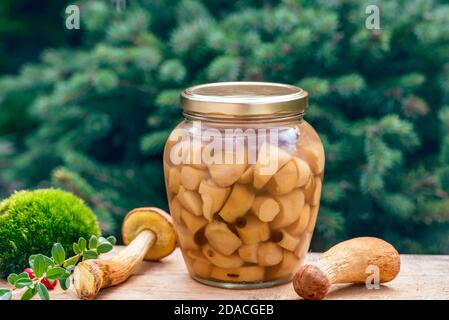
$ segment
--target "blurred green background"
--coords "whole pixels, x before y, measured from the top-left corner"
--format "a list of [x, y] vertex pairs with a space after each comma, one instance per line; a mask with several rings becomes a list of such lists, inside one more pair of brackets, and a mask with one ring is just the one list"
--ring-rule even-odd
[[[65, 23], [67, 1], [1, 0], [0, 10], [0, 196], [5, 197], [17, 189], [56, 186], [72, 191], [87, 201], [98, 215], [105, 233], [117, 233], [124, 214], [134, 207], [148, 205], [167, 207], [163, 182], [161, 154], [166, 138], [172, 127], [182, 119], [178, 99], [181, 90], [190, 85], [207, 82], [234, 80], [272, 81], [297, 84], [310, 92], [310, 104], [305, 118], [320, 132], [326, 150], [326, 173], [319, 220], [312, 246], [313, 250], [322, 250], [338, 241], [361, 235], [379, 236], [393, 243], [402, 252], [449, 253], [449, 5], [447, 1], [401, 0], [381, 1], [323, 0], [245, 1], [153, 0], [127, 1], [126, 8], [118, 11], [114, 1], [77, 1], [81, 14], [81, 30], [66, 30]], [[379, 4], [381, 30], [367, 30], [365, 7], [370, 4]]]

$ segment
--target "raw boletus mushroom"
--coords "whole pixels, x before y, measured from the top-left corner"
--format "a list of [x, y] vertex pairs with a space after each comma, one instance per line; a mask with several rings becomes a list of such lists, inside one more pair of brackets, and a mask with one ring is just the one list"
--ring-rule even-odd
[[358, 237], [342, 242], [334, 246], [324, 253], [321, 256], [315, 263], [304, 265], [298, 270], [293, 279], [293, 286], [298, 295], [306, 299], [318, 300], [325, 297], [333, 284], [340, 283], [365, 283], [367, 276], [367, 266], [373, 266], [377, 267], [379, 271], [380, 283], [388, 282], [394, 279], [398, 274], [400, 270], [400, 257], [396, 249], [390, 244], [379, 238], [367, 237]]
[[139, 265], [143, 259], [151, 261], [157, 261], [171, 254], [176, 249], [176, 235], [173, 227], [171, 218], [167, 213], [160, 209], [156, 208], [139, 208], [133, 210], [127, 214], [122, 225], [122, 237], [124, 242], [127, 246], [124, 250], [109, 260], [94, 259], [84, 261], [77, 266], [74, 271], [74, 285], [79, 298], [89, 300], [94, 298], [102, 288], [113, 286], [122, 283], [130, 277]]

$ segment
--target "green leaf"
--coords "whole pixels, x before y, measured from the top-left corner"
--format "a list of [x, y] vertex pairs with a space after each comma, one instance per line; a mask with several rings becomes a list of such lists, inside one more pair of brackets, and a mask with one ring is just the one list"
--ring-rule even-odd
[[86, 249], [87, 243], [87, 242], [85, 238], [81, 237], [78, 242], [79, 248], [82, 252], [83, 251]]
[[34, 283], [33, 282], [30, 278], [28, 274], [25, 272], [23, 272], [18, 275], [17, 276], [14, 282], [15, 287], [18, 288], [22, 288], [30, 285]]
[[64, 278], [59, 280], [61, 288], [64, 290], [68, 290], [70, 287], [70, 277], [66, 277], [68, 278]]
[[51, 266], [54, 266], [55, 264], [54, 260], [51, 258], [44, 255], [43, 257], [47, 268]]
[[65, 261], [63, 265], [64, 268], [69, 268], [75, 266], [79, 259], [79, 256], [74, 256], [70, 258]]
[[92, 259], [96, 259], [98, 256], [97, 252], [93, 250], [86, 250], [85, 252], [84, 250], [83, 257], [84, 255], [84, 260]]
[[112, 245], [114, 246], [117, 242], [117, 240], [114, 236], [110, 236], [108, 237], [107, 238], [107, 239], [111, 244]]
[[16, 283], [19, 279], [24, 278], [29, 278], [29, 277], [28, 273], [24, 272], [23, 272], [19, 274], [18, 275], [16, 281]]
[[43, 255], [39, 254], [34, 258], [34, 264], [33, 271], [36, 277], [39, 278], [43, 276], [46, 271], [46, 263]]
[[78, 244], [79, 243], [73, 243], [73, 250], [75, 254], [80, 254], [81, 252], [80, 248]]
[[11, 300], [12, 296], [11, 290], [7, 289], [0, 288], [0, 300]]
[[32, 268], [30, 269], [34, 269], [34, 259], [35, 259], [37, 255], [30, 255], [29, 258], [29, 266]]
[[98, 254], [103, 254], [108, 252], [112, 250], [113, 248], [113, 246], [109, 243], [105, 243], [100, 245], [97, 247], [97, 249]]
[[29, 300], [34, 297], [37, 292], [37, 288], [35, 286], [31, 286], [33, 287], [28, 288], [24, 293], [21, 298], [21, 300]]
[[106, 253], [112, 250], [113, 246], [112, 245], [108, 240], [103, 237], [100, 237], [98, 240], [97, 252], [100, 254], [105, 253]]
[[18, 279], [18, 275], [14, 273], [12, 273], [8, 276], [7, 280], [9, 284], [14, 285], [16, 280]]
[[58, 267], [52, 267], [47, 271], [46, 276], [49, 280], [55, 280], [64, 278], [68, 276], [69, 276], [69, 274], [64, 268]]
[[97, 238], [96, 236], [92, 236], [89, 241], [89, 249], [96, 249], [97, 247], [97, 242], [98, 244]]
[[63, 247], [60, 243], [56, 243], [53, 245], [52, 252], [52, 257], [56, 264], [59, 265], [63, 264], [66, 256], [66, 253]]
[[[54, 261], [50, 258], [44, 255], [39, 255], [41, 256], [43, 257], [44, 261], [46, 266], [50, 266], [54, 265]], [[32, 269], [34, 269], [34, 261], [35, 259], [38, 255], [31, 255], [29, 258], [29, 264]]]
[[48, 290], [43, 283], [38, 283], [37, 286], [37, 290], [41, 299], [44, 300], [49, 300], [49, 295]]
[[15, 287], [20, 289], [21, 288], [27, 287], [32, 285], [33, 283], [33, 281], [28, 277], [21, 277], [23, 278], [18, 278], [15, 283]]

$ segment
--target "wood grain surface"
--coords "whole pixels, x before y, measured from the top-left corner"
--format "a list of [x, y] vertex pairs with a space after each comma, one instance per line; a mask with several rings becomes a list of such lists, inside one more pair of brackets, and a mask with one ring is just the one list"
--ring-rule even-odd
[[[144, 262], [137, 271], [127, 282], [115, 287], [103, 290], [96, 299], [125, 300], [145, 300], [155, 299], [170, 300], [174, 299], [227, 300], [240, 299], [244, 300], [283, 299], [299, 299], [292, 287], [291, 283], [267, 289], [239, 290], [222, 289], [207, 286], [199, 283], [189, 277], [180, 252], [178, 248], [174, 253], [163, 261], [158, 263]], [[449, 299], [449, 256], [435, 255], [401, 255], [402, 266], [399, 276], [390, 283], [383, 285], [378, 290], [369, 290], [363, 285], [338, 285], [333, 288], [327, 299]], [[57, 288], [51, 292], [51, 299], [78, 299], [72, 287], [67, 293]], [[307, 259], [309, 261], [316, 259], [320, 254], [310, 253]], [[0, 280], [0, 287], [7, 286], [4, 280]], [[120, 246], [115, 250], [121, 250]]]

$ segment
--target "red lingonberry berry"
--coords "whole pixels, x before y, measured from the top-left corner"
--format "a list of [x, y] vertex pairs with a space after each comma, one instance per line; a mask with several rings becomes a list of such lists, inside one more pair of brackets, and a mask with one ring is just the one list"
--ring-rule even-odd
[[[45, 278], [41, 280], [41, 283], [44, 284], [45, 287], [50, 290], [54, 289], [58, 283], [58, 280], [51, 281], [46, 278]], [[30, 268], [25, 268], [24, 271], [26, 273], [29, 275], [30, 279], [35, 279], [35, 275], [32, 269]]]
[[57, 285], [58, 284], [58, 280], [50, 281], [49, 279], [45, 278], [41, 281], [42, 283], [43, 284], [44, 284], [46, 288], [50, 290], [54, 289]]

